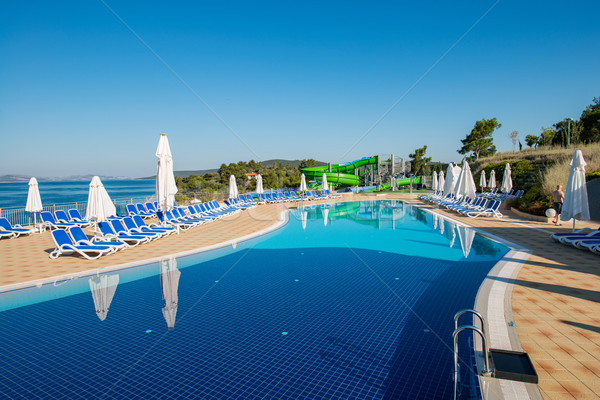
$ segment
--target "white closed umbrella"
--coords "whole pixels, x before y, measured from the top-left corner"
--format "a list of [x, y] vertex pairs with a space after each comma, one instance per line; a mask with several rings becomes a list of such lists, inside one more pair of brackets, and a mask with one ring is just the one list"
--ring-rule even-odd
[[432, 189], [433, 191], [437, 191], [438, 183], [437, 171], [433, 171], [432, 178]]
[[162, 133], [160, 137], [158, 146], [156, 151], [156, 155], [158, 158], [158, 162], [156, 180], [156, 196], [159, 208], [163, 211], [167, 211], [173, 208], [176, 193], [178, 192], [173, 171], [173, 160], [167, 136], [167, 134]]
[[501, 192], [506, 193], [510, 193], [512, 189], [513, 185], [511, 175], [511, 171], [510, 164], [506, 162], [501, 188]]
[[258, 194], [262, 194], [264, 193], [263, 182], [262, 176], [259, 174], [257, 175], [256, 192]]
[[329, 210], [328, 208], [324, 208], [323, 210], [322, 208], [323, 220], [324, 226], [327, 226], [328, 222], [328, 218]]
[[496, 187], [496, 183], [495, 170], [491, 170], [489, 179], [488, 183], [488, 187], [491, 189], [497, 188]]
[[468, 258], [472, 245], [475, 235], [475, 231], [469, 228], [460, 226], [457, 229], [460, 243], [463, 254], [465, 258]]
[[444, 172], [442, 170], [439, 175], [438, 182], [438, 191], [442, 191], [444, 190], [445, 182]]
[[35, 177], [32, 177], [27, 185], [29, 185], [28, 194], [25, 210], [27, 212], [34, 213], [34, 229], [37, 224], [37, 217], [35, 213], [43, 211], [41, 199], [39, 191], [38, 183]]
[[98, 176], [94, 176], [90, 184], [85, 220], [99, 222], [107, 221], [109, 217], [116, 215], [116, 208]]
[[326, 173], [323, 173], [322, 182], [322, 190], [327, 190], [328, 188], [327, 178]]
[[482, 170], [480, 178], [480, 182], [479, 183], [480, 187], [482, 190], [483, 192], [483, 188], [487, 187], [486, 177], [485, 172], [485, 170]]
[[234, 175], [230, 175], [229, 182], [229, 198], [237, 198], [238, 196], [238, 191], [237, 186], [236, 179]]
[[396, 186], [396, 179], [393, 177], [392, 176], [390, 182], [391, 180], [390, 186], [391, 184], [391, 190], [394, 191]]
[[575, 229], [575, 220], [590, 220], [589, 203], [586, 185], [585, 172], [585, 167], [586, 163], [583, 157], [581, 150], [576, 150], [570, 162], [569, 176], [564, 198], [560, 219], [565, 222], [573, 218], [573, 232]]
[[454, 163], [450, 163], [447, 169], [447, 172], [445, 177], [444, 192], [445, 195], [452, 194], [456, 193], [455, 192], [455, 186], [458, 179], [458, 174], [456, 174], [456, 170], [453, 164]]
[[309, 190], [307, 188], [306, 179], [304, 173], [301, 174], [301, 179], [299, 191], [305, 191]]
[[461, 171], [458, 177], [455, 189], [456, 194], [457, 198], [468, 197], [472, 199], [476, 197], [476, 188], [475, 183], [472, 176], [471, 170], [467, 161], [464, 161]]
[[178, 305], [178, 286], [181, 273], [177, 267], [177, 263], [176, 258], [172, 257], [168, 259], [160, 261], [160, 267], [161, 275], [160, 275], [162, 295], [164, 306], [162, 310], [163, 315], [169, 329], [174, 329]]
[[112, 275], [100, 275], [94, 276], [88, 280], [95, 308], [96, 313], [101, 321], [105, 321], [119, 281], [119, 274], [114, 274]]

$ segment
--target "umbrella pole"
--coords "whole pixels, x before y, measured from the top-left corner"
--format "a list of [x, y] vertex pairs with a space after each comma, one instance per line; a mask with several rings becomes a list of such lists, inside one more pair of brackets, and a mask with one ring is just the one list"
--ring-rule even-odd
[[575, 232], [575, 221], [576, 221], [574, 217], [573, 220], [573, 226], [572, 231]]

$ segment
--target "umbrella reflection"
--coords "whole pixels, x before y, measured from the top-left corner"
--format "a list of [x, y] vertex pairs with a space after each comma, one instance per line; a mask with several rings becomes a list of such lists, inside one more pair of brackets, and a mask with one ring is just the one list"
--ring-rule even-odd
[[178, 305], [178, 287], [180, 275], [181, 274], [177, 267], [177, 260], [173, 257], [166, 260], [160, 261], [160, 265], [161, 275], [160, 274], [162, 294], [164, 305], [162, 312], [169, 329], [173, 329], [175, 325], [176, 316]]
[[303, 231], [304, 230], [306, 229], [307, 219], [307, 215], [308, 215], [307, 211], [303, 211], [305, 210], [301, 211], [300, 212], [302, 227]]
[[113, 275], [98, 275], [89, 279], [89, 284], [95, 307], [96, 313], [100, 320], [104, 321], [106, 318], [119, 281], [119, 277], [118, 273]]
[[[446, 238], [447, 236], [450, 240], [449, 247], [453, 247], [455, 242], [456, 236], [456, 225], [452, 222], [448, 221], [448, 222], [450, 229], [451, 230], [446, 232]], [[451, 239], [450, 237], [451, 235]]]
[[465, 227], [457, 227], [461, 247], [465, 258], [468, 258], [471, 248], [475, 235], [475, 231], [469, 228]]

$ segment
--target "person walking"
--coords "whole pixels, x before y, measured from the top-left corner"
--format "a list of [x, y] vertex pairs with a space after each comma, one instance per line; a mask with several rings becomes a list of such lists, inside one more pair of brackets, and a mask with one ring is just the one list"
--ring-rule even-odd
[[562, 190], [562, 185], [557, 185], [556, 190], [552, 193], [553, 203], [553, 207], [556, 212], [556, 214], [553, 222], [555, 226], [559, 226], [560, 224], [558, 223], [562, 208], [562, 207], [564, 200], [564, 193]]

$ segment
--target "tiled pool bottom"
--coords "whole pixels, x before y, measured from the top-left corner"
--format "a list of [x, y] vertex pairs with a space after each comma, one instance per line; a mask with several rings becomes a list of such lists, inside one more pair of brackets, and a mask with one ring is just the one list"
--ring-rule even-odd
[[[268, 249], [249, 248], [205, 262], [199, 267], [182, 268], [178, 286], [178, 308], [174, 329], [168, 329], [163, 312], [160, 275], [118, 285], [106, 319], [102, 322], [96, 314], [91, 294], [83, 293], [0, 312], [0, 393], [7, 398], [129, 399], [140, 398], [181, 399], [450, 399], [453, 393], [451, 337], [454, 312], [471, 306], [480, 283], [496, 261], [492, 259], [451, 261], [372, 250], [342, 247], [316, 248]], [[460, 358], [470, 364], [470, 352], [463, 344]], [[461, 368], [467, 382], [469, 364]]]

